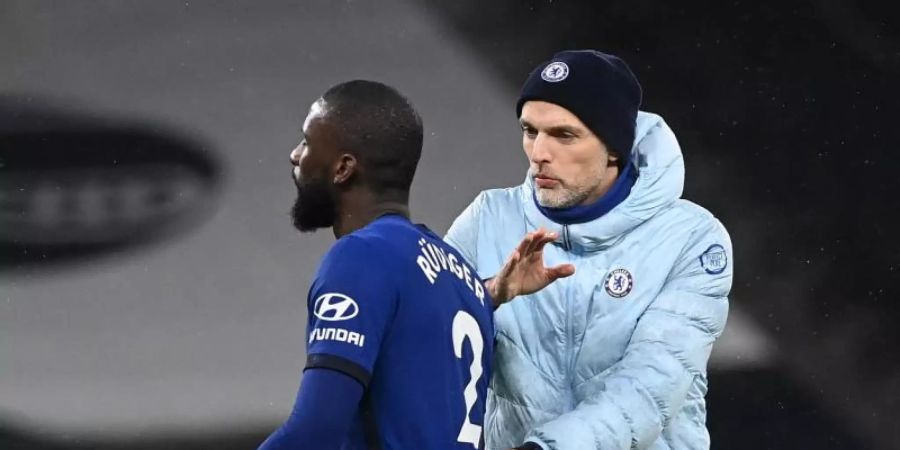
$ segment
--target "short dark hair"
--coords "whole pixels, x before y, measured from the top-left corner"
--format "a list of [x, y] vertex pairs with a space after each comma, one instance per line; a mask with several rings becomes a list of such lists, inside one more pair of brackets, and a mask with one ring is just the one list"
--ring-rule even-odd
[[322, 97], [326, 104], [326, 119], [337, 131], [339, 144], [347, 151], [358, 158], [367, 175], [365, 181], [376, 194], [407, 196], [421, 155], [423, 140], [423, 128], [420, 116], [407, 98], [391, 87], [379, 82], [363, 80], [353, 80], [333, 86]]

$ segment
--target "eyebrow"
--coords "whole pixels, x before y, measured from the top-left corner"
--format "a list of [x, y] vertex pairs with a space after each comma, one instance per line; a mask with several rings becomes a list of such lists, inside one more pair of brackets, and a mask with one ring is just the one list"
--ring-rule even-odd
[[[550, 127], [546, 130], [548, 134], [557, 134], [565, 132], [578, 136], [584, 133], [580, 129], [567, 125], [558, 125]], [[538, 127], [534, 126], [529, 122], [525, 120], [520, 120], [520, 125], [527, 128], [538, 129]]]

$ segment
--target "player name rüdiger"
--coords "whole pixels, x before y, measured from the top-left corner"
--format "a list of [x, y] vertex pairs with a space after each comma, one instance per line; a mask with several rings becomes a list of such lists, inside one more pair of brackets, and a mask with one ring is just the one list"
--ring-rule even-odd
[[448, 271], [454, 275], [460, 280], [464, 281], [467, 287], [473, 291], [482, 304], [484, 304], [484, 289], [482, 284], [477, 275], [473, 276], [473, 272], [466, 264], [462, 262], [452, 253], [448, 253], [432, 243], [428, 242], [424, 239], [420, 239], [418, 242], [421, 254], [417, 257], [416, 262], [430, 283], [434, 284], [439, 274], [444, 271]]

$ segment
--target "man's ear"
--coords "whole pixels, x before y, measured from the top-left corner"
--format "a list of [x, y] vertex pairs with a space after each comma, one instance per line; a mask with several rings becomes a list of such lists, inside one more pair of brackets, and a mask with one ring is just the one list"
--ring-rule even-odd
[[608, 153], [608, 166], [615, 165], [620, 171], [623, 170], [624, 161], [617, 152], [610, 150]]
[[619, 159], [620, 159], [617, 153], [613, 151], [609, 151], [608, 154], [608, 162], [612, 163], [613, 164], [618, 165]]
[[336, 185], [346, 184], [357, 172], [359, 168], [358, 165], [358, 161], [354, 155], [344, 153], [340, 156], [336, 164], [336, 169], [334, 174], [333, 183]]

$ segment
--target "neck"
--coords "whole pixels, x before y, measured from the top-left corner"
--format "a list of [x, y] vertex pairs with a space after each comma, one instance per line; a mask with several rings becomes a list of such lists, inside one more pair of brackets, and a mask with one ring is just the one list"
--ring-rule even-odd
[[611, 165], [606, 168], [606, 172], [598, 187], [583, 201], [577, 206], [581, 206], [593, 204], [606, 195], [615, 184], [620, 175], [618, 167], [615, 165]]
[[408, 218], [410, 217], [408, 202], [401, 199], [390, 199], [378, 198], [370, 192], [351, 192], [342, 196], [340, 210], [332, 228], [334, 235], [338, 239], [359, 229], [364, 227], [379, 217], [388, 214], [396, 214]]

